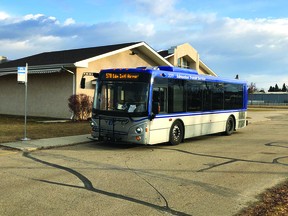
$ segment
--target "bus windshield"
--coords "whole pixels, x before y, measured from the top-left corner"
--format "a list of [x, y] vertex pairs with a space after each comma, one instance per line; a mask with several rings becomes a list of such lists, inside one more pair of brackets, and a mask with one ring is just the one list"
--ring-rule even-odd
[[141, 115], [147, 115], [148, 107], [148, 95], [149, 85], [148, 83], [140, 82], [134, 83], [136, 82], [110, 81], [103, 81], [99, 83], [98, 89], [95, 93], [94, 108], [102, 112], [112, 112], [120, 114], [122, 113], [133, 114], [137, 116]]

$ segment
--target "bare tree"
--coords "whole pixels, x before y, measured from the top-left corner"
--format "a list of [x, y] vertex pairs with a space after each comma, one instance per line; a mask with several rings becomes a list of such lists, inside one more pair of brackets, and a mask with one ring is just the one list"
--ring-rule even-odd
[[258, 91], [258, 89], [256, 87], [256, 83], [251, 82], [251, 83], [248, 87], [248, 92], [249, 94], [253, 94], [253, 93]]

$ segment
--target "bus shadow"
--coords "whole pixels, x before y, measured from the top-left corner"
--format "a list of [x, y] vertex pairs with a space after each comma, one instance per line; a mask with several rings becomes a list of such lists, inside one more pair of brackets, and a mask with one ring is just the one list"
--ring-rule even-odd
[[89, 144], [90, 149], [91, 148], [96, 148], [100, 150], [121, 150], [137, 148], [142, 147], [144, 146], [142, 145], [130, 143], [122, 143], [114, 142], [96, 141]]
[[193, 142], [207, 140], [213, 140], [213, 138], [217, 138], [221, 137], [226, 138], [233, 136], [231, 137], [238, 136], [244, 134], [246, 134], [242, 132], [244, 131], [236, 131], [230, 136], [226, 136], [228, 135], [223, 134], [223, 132], [212, 134], [205, 135], [201, 136], [194, 137], [185, 139], [183, 143], [188, 142], [186, 143], [190, 142]]
[[[116, 142], [99, 141], [95, 141], [88, 144], [89, 148], [103, 150], [116, 150], [135, 149], [142, 150], [147, 149], [151, 149], [165, 147], [169, 147], [174, 146], [169, 143], [170, 142], [161, 143], [153, 145], [146, 145], [134, 143]], [[222, 134], [224, 133], [215, 133], [217, 134], [212, 134], [201, 136], [194, 137], [185, 139], [184, 142], [183, 142], [176, 146], [181, 146], [181, 144], [183, 144], [193, 142], [202, 141], [207, 140], [208, 141], [218, 137], [228, 137]], [[237, 134], [241, 134], [241, 132], [237, 131], [237, 133], [234, 133], [233, 136]]]

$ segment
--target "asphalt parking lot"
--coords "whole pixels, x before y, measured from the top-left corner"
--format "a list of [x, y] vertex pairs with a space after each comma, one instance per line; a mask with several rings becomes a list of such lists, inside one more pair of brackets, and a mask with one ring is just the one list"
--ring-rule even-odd
[[73, 215], [79, 214], [84, 215], [219, 215], [233, 215], [257, 199], [257, 194], [287, 179], [288, 153], [287, 129], [288, 111], [272, 116], [269, 121], [263, 118], [238, 131], [231, 136], [212, 135], [190, 139], [177, 146], [163, 145], [147, 146], [123, 145], [91, 142], [72, 146], [32, 152], [21, 152], [0, 157], [1, 169], [1, 188], [0, 215], [50, 214]]

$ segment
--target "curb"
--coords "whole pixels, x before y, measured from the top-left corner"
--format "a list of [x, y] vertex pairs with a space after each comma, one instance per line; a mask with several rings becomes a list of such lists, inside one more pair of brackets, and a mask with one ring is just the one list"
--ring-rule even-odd
[[79, 144], [92, 142], [94, 141], [90, 139], [91, 134], [87, 134], [83, 135], [73, 136], [62, 137], [52, 138], [42, 139], [23, 141], [12, 142], [6, 143], [0, 143], [0, 147], [1, 146], [25, 152], [29, 152], [38, 150], [43, 149], [49, 149], [57, 147], [61, 147]]

